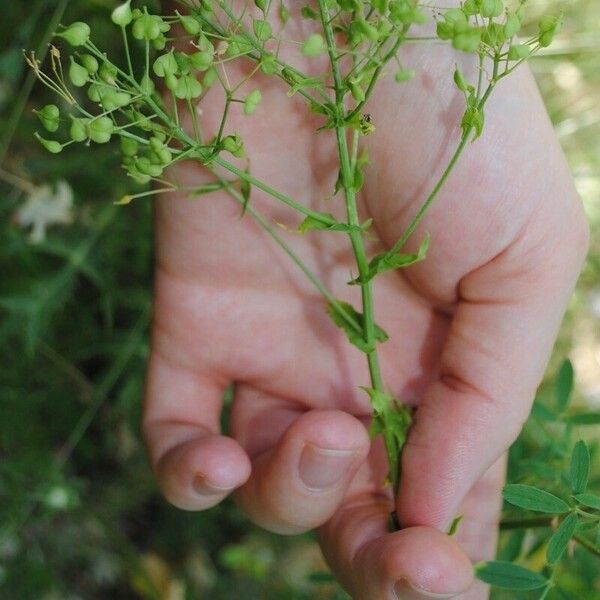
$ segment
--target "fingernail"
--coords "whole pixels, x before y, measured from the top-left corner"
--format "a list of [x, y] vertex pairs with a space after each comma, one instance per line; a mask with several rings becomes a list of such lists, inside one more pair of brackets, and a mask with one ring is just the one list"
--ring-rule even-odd
[[440, 599], [445, 599], [454, 597], [456, 594], [453, 593], [449, 594], [445, 594], [433, 593], [413, 585], [406, 580], [401, 580], [395, 584], [394, 591], [396, 600], [417, 600]]
[[300, 476], [304, 484], [309, 488], [315, 490], [322, 490], [332, 486], [343, 478], [348, 468], [356, 455], [355, 451], [324, 449], [311, 444], [307, 444], [304, 448], [300, 459], [299, 470]]
[[214, 485], [207, 480], [205, 476], [201, 475], [197, 475], [194, 479], [193, 484], [194, 491], [199, 495], [203, 496], [210, 495], [225, 494], [231, 492], [233, 488], [226, 488]]

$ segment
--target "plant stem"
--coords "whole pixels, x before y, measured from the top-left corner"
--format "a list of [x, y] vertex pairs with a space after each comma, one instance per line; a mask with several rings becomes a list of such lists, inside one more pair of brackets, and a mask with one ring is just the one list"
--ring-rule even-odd
[[[344, 190], [348, 224], [353, 227], [349, 232], [350, 239], [361, 281], [366, 281], [366, 275], [368, 271], [368, 263], [362, 233], [357, 228], [360, 224], [358, 214], [354, 184], [354, 175], [351, 165], [346, 134], [346, 127], [343, 117], [345, 112], [344, 103], [344, 88], [341, 74], [339, 68], [337, 51], [334, 38], [333, 30], [325, 0], [318, 0], [320, 16], [324, 31], [333, 75], [337, 116], [335, 128], [340, 165], [342, 186]], [[374, 308], [371, 282], [361, 284], [363, 319], [363, 334], [369, 350], [366, 352], [372, 388], [383, 393], [384, 388], [380, 370], [375, 333]], [[394, 465], [398, 465], [398, 457], [394, 455], [384, 435], [390, 466], [390, 477], [395, 495], [399, 477]]]
[[506, 519], [501, 521], [499, 525], [500, 530], [505, 531], [519, 529], [550, 527], [555, 516], [544, 516], [542, 517], [534, 517], [523, 519]]
[[574, 540], [584, 548], [596, 556], [600, 558], [600, 548], [598, 547], [589, 540], [580, 534], [575, 534], [573, 537]]

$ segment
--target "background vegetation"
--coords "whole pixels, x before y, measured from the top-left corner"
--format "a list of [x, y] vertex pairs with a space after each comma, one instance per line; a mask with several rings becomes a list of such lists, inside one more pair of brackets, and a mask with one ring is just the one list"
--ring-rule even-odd
[[[58, 21], [86, 20], [105, 49], [120, 46], [107, 17], [113, 0], [14, 0], [3, 4], [0, 25], [0, 409], [0, 597], [10, 600], [141, 599], [339, 599], [347, 597], [331, 582], [312, 537], [282, 538], [257, 530], [228, 503], [202, 514], [184, 513], [168, 506], [161, 498], [149, 472], [138, 430], [150, 317], [152, 236], [150, 203], [137, 202], [124, 209], [112, 205], [132, 186], [119, 171], [119, 157], [112, 147], [95, 145], [89, 152], [66, 151], [59, 157], [51, 157], [31, 138], [38, 124], [32, 111], [50, 100], [25, 70], [21, 49], [37, 47], [39, 56], [47, 51], [48, 36]], [[565, 9], [565, 27], [557, 43], [532, 63], [558, 134], [568, 156], [593, 229], [591, 253], [563, 327], [549, 373], [550, 379], [564, 356], [571, 355], [577, 373], [575, 402], [600, 407], [600, 60], [600, 9], [597, 0], [531, 0], [531, 19], [548, 10]], [[512, 481], [525, 481], [531, 473], [551, 481], [563, 459], [559, 443], [549, 450], [543, 407], [553, 402], [552, 385], [543, 385], [535, 415], [511, 454]], [[577, 548], [562, 569], [558, 588], [549, 597], [591, 600], [600, 597], [600, 560]], [[544, 549], [530, 531], [521, 549], [523, 563], [537, 569], [543, 562]], [[581, 432], [591, 444], [595, 461], [591, 489], [600, 489], [600, 462], [591, 427]], [[518, 536], [506, 532], [500, 551], [510, 557]]]

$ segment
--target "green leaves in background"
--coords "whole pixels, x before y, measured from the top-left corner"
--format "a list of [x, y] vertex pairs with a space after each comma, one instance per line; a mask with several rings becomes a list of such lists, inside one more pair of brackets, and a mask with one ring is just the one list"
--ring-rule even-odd
[[560, 368], [556, 381], [555, 394], [557, 406], [560, 412], [563, 412], [569, 405], [574, 383], [574, 370], [571, 362], [567, 359], [563, 363]]
[[528, 510], [539, 512], [555, 514], [567, 513], [570, 509], [569, 505], [562, 499], [550, 493], [530, 485], [518, 484], [506, 485], [503, 491], [503, 496], [506, 501], [515, 506]]
[[518, 591], [525, 591], [539, 589], [548, 586], [549, 582], [543, 575], [534, 572], [524, 567], [509, 562], [499, 561], [489, 561], [491, 562], [481, 563], [475, 567], [475, 574], [480, 580], [494, 586], [506, 589]]
[[578, 523], [578, 515], [575, 513], [570, 513], [563, 521], [551, 537], [547, 550], [547, 562], [551, 565], [556, 564], [560, 559], [564, 553], [574, 533]]
[[571, 490], [575, 494], [580, 494], [586, 491], [590, 470], [590, 453], [584, 441], [578, 441], [575, 445], [572, 453], [569, 474]]

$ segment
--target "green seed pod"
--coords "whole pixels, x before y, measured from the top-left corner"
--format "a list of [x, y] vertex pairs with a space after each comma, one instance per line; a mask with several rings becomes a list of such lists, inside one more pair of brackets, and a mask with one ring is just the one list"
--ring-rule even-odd
[[182, 100], [190, 100], [198, 97], [201, 95], [203, 90], [202, 85], [195, 77], [188, 75], [184, 75], [179, 80], [175, 90], [175, 96]]
[[111, 14], [111, 18], [112, 22], [121, 27], [125, 27], [131, 23], [133, 19], [133, 15], [131, 7], [131, 0], [127, 0], [126, 2], [118, 6], [113, 10]]
[[502, 0], [481, 0], [480, 11], [481, 16], [485, 18], [493, 18], [497, 17], [501, 15], [503, 10], [503, 5]]
[[140, 87], [145, 95], [150, 96], [154, 93], [155, 89], [155, 85], [150, 76], [144, 75], [140, 82]]
[[259, 89], [254, 90], [247, 95], [244, 101], [244, 112], [247, 116], [253, 114], [260, 103], [262, 99], [262, 95]]
[[152, 41], [158, 38], [162, 33], [166, 33], [170, 29], [170, 25], [162, 20], [161, 16], [155, 15], [151, 15], [147, 13], [143, 13], [138, 19], [136, 19], [132, 28], [132, 34], [135, 39], [142, 40]]
[[88, 120], [72, 117], [71, 117], [72, 121], [70, 129], [70, 136], [73, 141], [78, 142], [83, 142], [89, 137], [88, 126], [87, 128]]
[[467, 24], [468, 22], [467, 16], [463, 10], [458, 8], [453, 8], [446, 11], [443, 15], [444, 20], [448, 23], [456, 24], [457, 23], [462, 23]]
[[444, 41], [452, 39], [454, 32], [454, 26], [450, 23], [443, 21], [438, 21], [436, 27], [436, 32], [439, 39]]
[[74, 86], [79, 87], [84, 87], [88, 81], [89, 75], [87, 69], [80, 65], [74, 61], [73, 57], [70, 57], [71, 64], [69, 70], [69, 76], [70, 80]]
[[131, 157], [136, 156], [139, 146], [138, 141], [131, 138], [125, 137], [121, 137], [120, 142], [121, 153], [122, 153], [124, 157]]
[[152, 164], [147, 157], [142, 157], [135, 162], [136, 169], [141, 173], [147, 175], [151, 177], [159, 177], [162, 173], [163, 170], [162, 166], [156, 164]]
[[94, 142], [101, 144], [109, 142], [114, 131], [114, 125], [111, 119], [107, 116], [103, 116], [92, 120], [89, 124], [90, 139]]
[[210, 68], [205, 74], [203, 78], [202, 82], [205, 88], [209, 88], [210, 87], [214, 84], [217, 79], [217, 73], [215, 69], [214, 68]]
[[508, 54], [508, 59], [516, 61], [524, 59], [528, 57], [531, 52], [530, 47], [525, 44], [520, 44], [518, 45], [514, 45], [510, 46]]
[[167, 42], [167, 40], [166, 36], [162, 33], [160, 35], [151, 42], [154, 49], [159, 51], [163, 51], [166, 46]]
[[466, 0], [462, 7], [463, 12], [468, 16], [474, 16], [480, 14], [480, 1], [476, 0]]
[[475, 28], [471, 28], [463, 32], [456, 34], [452, 40], [452, 44], [455, 49], [470, 53], [476, 52], [478, 50], [481, 39], [481, 30]]
[[309, 57], [314, 57], [319, 55], [325, 52], [327, 48], [324, 40], [322, 36], [317, 33], [313, 33], [306, 39], [302, 47], [302, 55]]
[[560, 21], [557, 17], [550, 15], [543, 17], [539, 23], [539, 43], [541, 47], [548, 47], [552, 42], [560, 26]]
[[165, 80], [165, 85], [170, 91], [174, 92], [177, 88], [178, 84], [178, 80], [176, 76], [171, 74], [172, 73], [168, 73], [165, 75], [164, 82]]
[[102, 85], [97, 83], [92, 83], [89, 87], [87, 91], [88, 98], [93, 102], [99, 103], [106, 92], [106, 88]]
[[268, 75], [272, 75], [276, 73], [278, 69], [277, 63], [274, 56], [270, 55], [265, 55], [261, 58], [260, 67], [262, 72]]
[[205, 71], [211, 67], [214, 61], [213, 54], [212, 52], [204, 51], [200, 51], [189, 55], [189, 61], [193, 68], [199, 71]]
[[272, 37], [272, 28], [269, 22], [265, 20], [257, 19], [253, 19], [253, 30], [255, 34], [259, 41], [264, 42], [268, 40]]
[[81, 46], [88, 42], [91, 32], [90, 28], [86, 23], [80, 22], [75, 22], [63, 31], [55, 34], [58, 37], [65, 39], [71, 46], [76, 47]]
[[264, 13], [266, 9], [266, 1], [264, 0], [254, 0], [255, 6]]
[[45, 106], [39, 111], [34, 111], [39, 119], [46, 130], [50, 132], [54, 132], [58, 129], [60, 122], [60, 112], [58, 107], [54, 104], [50, 104]]
[[225, 137], [222, 141], [222, 145], [223, 149], [229, 152], [234, 156], [240, 158], [244, 157], [244, 152], [243, 143], [241, 138], [238, 134]]
[[214, 53], [214, 46], [206, 36], [202, 32], [198, 37], [196, 45], [200, 51]]
[[186, 15], [181, 15], [177, 10], [176, 13], [183, 27], [188, 34], [192, 35], [196, 35], [200, 33], [201, 29], [200, 23], [194, 17]]
[[154, 152], [158, 152], [165, 147], [164, 142], [164, 141], [159, 138], [159, 137], [154, 136], [149, 139], [149, 144], [151, 148]]
[[57, 154], [61, 152], [63, 148], [63, 145], [53, 140], [49, 140], [42, 138], [36, 131], [34, 136], [46, 150], [53, 154]]
[[412, 69], [400, 69], [395, 75], [394, 79], [398, 83], [402, 83], [407, 82], [413, 79], [415, 75], [415, 71]]
[[381, 15], [385, 15], [387, 13], [389, 5], [389, 0], [372, 0], [371, 4]]
[[96, 58], [89, 54], [85, 54], [80, 57], [81, 63], [88, 72], [89, 75], [93, 75], [97, 73], [99, 68], [99, 64]]
[[127, 106], [131, 101], [131, 97], [129, 93], [123, 92], [118, 92], [113, 90], [109, 90], [102, 96], [101, 103], [103, 107], [106, 111], [110, 111]]
[[104, 62], [99, 69], [99, 75], [102, 80], [110, 85], [115, 85], [117, 80], [118, 72], [117, 67], [108, 62]]
[[172, 154], [171, 152], [168, 148], [164, 147], [156, 153], [160, 161], [161, 165], [165, 166], [166, 165], [170, 164], [172, 161]]
[[176, 75], [179, 71], [179, 66], [177, 61], [172, 50], [168, 53], [160, 56], [154, 61], [153, 66], [153, 70], [156, 75], [160, 77], [164, 77], [167, 75]]
[[518, 33], [521, 27], [521, 22], [516, 14], [512, 14], [507, 17], [506, 22], [504, 26], [504, 33], [507, 38], [511, 38]]
[[491, 22], [487, 27], [482, 29], [481, 40], [486, 44], [493, 47], [498, 46], [502, 46], [506, 40], [505, 30], [504, 26], [495, 22]]

